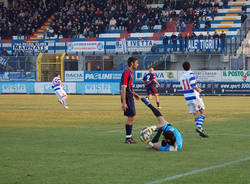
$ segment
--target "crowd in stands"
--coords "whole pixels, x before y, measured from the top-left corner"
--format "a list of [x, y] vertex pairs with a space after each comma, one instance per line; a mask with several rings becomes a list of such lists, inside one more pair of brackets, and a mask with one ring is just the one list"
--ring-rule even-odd
[[[95, 37], [107, 30], [112, 30], [116, 29], [123, 30], [127, 30], [127, 32], [140, 32], [144, 24], [152, 32], [156, 25], [161, 25], [161, 29], [165, 30], [169, 22], [178, 17], [179, 18], [175, 26], [175, 31], [184, 32], [188, 23], [194, 23], [194, 28], [199, 29], [199, 21], [204, 19], [204, 21], [209, 13], [213, 19], [217, 14], [219, 3], [215, 0], [213, 4], [211, 0], [202, 1], [202, 0], [183, 1], [165, 0], [132, 0], [128, 1], [124, 0], [110, 0], [100, 1], [96, 0], [90, 1], [73, 0], [71, 1], [65, 1], [65, 5], [60, 8], [57, 13], [49, 31], [49, 36], [54, 34], [65, 37], [73, 37], [81, 34], [86, 37]], [[152, 3], [164, 3], [163, 9], [147, 7], [147, 5]], [[175, 10], [181, 10], [178, 16]]]
[[51, 26], [57, 36], [61, 35], [64, 37], [73, 37], [80, 34], [84, 35], [86, 37], [95, 37], [106, 30], [112, 30], [116, 29], [123, 30], [127, 30], [127, 32], [140, 31], [143, 25], [147, 25], [150, 30], [154, 30], [153, 29], [155, 25], [162, 25], [165, 29], [167, 25], [167, 18], [169, 13], [163, 14], [159, 7], [158, 9], [147, 8], [147, 0], [132, 0], [128, 1], [124, 0], [110, 0], [102, 1], [96, 0], [90, 1], [72, 0], [71, 2], [67, 1], [64, 7], [60, 8], [58, 12], [56, 13], [55, 20]]
[[205, 24], [205, 30], [208, 31], [211, 27], [211, 20], [206, 16], [210, 15], [212, 20], [214, 20], [214, 17], [216, 17], [218, 13], [218, 9], [219, 5], [218, 1], [214, 1], [213, 5], [209, 0], [205, 1], [203, 1], [199, 0], [195, 5], [192, 13], [194, 18], [193, 19], [193, 29], [194, 31], [198, 31], [200, 28], [200, 24], [199, 22], [203, 20], [206, 21]]
[[[208, 31], [211, 27], [211, 21], [208, 15], [213, 19], [217, 16], [218, 6], [219, 8], [218, 0], [184, 0], [180, 1], [170, 0], [100, 0], [85, 1], [81, 0], [23, 0], [19, 1], [15, 0], [12, 7], [8, 8], [0, 6], [0, 34], [1, 38], [9, 38], [14, 35], [16, 36], [21, 35], [27, 36], [30, 35], [43, 25], [50, 16], [54, 14], [54, 19], [47, 30], [46, 37], [52, 37], [54, 36], [68, 38], [77, 37], [80, 35], [87, 37], [97, 37], [106, 30], [116, 30], [114, 29], [125, 30], [128, 32], [140, 32], [145, 25], [150, 32], [154, 31], [154, 27], [157, 25], [161, 25], [161, 30], [165, 30], [167, 28], [169, 21], [176, 20], [174, 30], [177, 32], [185, 32], [188, 23], [193, 25], [193, 31], [198, 31], [200, 28], [200, 21], [205, 20], [205, 30]], [[154, 3], [163, 3], [163, 8], [153, 8], [148, 5]], [[242, 18], [243, 22], [246, 18], [246, 14], [243, 9]], [[223, 6], [226, 7], [228, 3], [228, 0], [223, 0]], [[179, 10], [178, 16], [175, 10]]]
[[43, 24], [49, 17], [51, 15], [55, 12], [58, 6], [58, 1], [53, 1], [47, 0], [43, 1], [39, 0], [25, 0], [21, 1], [15, 1], [11, 7], [7, 8], [2, 5], [0, 5], [0, 37], [3, 39], [7, 38], [11, 38], [11, 36], [20, 36], [18, 35], [26, 36], [30, 35], [43, 25]]

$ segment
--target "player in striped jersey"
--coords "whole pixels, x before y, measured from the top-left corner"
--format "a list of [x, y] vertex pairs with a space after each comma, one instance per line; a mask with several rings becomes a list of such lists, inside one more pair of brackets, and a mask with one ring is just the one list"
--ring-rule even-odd
[[187, 103], [188, 108], [190, 113], [194, 115], [194, 120], [197, 127], [196, 128], [196, 132], [198, 132], [201, 137], [208, 137], [208, 135], [206, 135], [203, 129], [203, 125], [205, 118], [205, 107], [204, 103], [200, 94], [203, 91], [197, 86], [196, 77], [192, 70], [191, 65], [189, 62], [184, 62], [183, 65], [183, 67], [185, 71], [181, 77], [180, 79], [180, 83], [182, 87], [184, 94], [185, 99]]
[[137, 69], [138, 65], [138, 59], [134, 57], [129, 57], [127, 63], [128, 63], [128, 67], [123, 73], [121, 79], [120, 87], [121, 89], [121, 96], [122, 110], [124, 111], [124, 115], [128, 117], [126, 123], [125, 130], [126, 128], [126, 136], [125, 143], [132, 144], [136, 143], [136, 142], [132, 137], [132, 130], [134, 117], [136, 114], [135, 106], [134, 102], [134, 98], [137, 100], [139, 100], [139, 95], [134, 92], [133, 87], [133, 71]]
[[63, 105], [65, 109], [69, 109], [69, 108], [66, 103], [66, 100], [68, 97], [66, 93], [63, 89], [63, 88], [61, 87], [65, 85], [61, 82], [60, 74], [56, 74], [52, 81], [52, 88], [54, 89], [55, 93], [58, 98], [58, 100], [62, 105], [63, 103]]

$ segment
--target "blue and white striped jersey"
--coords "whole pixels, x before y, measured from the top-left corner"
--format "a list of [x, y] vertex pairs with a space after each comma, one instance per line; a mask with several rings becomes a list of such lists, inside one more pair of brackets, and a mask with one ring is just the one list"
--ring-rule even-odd
[[197, 83], [195, 73], [194, 75], [193, 71], [185, 71], [181, 77], [180, 79], [180, 83], [184, 92], [184, 96], [186, 101], [189, 102], [196, 99], [200, 94], [196, 90], [192, 89], [197, 86]]
[[59, 77], [54, 77], [52, 81], [52, 87], [55, 91], [58, 90], [62, 89], [61, 84], [60, 86], [61, 80]]

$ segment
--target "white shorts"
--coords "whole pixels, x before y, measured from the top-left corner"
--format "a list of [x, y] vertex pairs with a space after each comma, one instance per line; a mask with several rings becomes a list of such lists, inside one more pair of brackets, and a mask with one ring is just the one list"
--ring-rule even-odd
[[62, 89], [58, 89], [60, 90], [56, 90], [55, 93], [59, 100], [60, 100], [65, 96], [68, 94]]
[[198, 111], [206, 109], [205, 108], [205, 106], [203, 101], [201, 97], [196, 97], [196, 99], [191, 101], [187, 103], [188, 109], [190, 114], [192, 114]]

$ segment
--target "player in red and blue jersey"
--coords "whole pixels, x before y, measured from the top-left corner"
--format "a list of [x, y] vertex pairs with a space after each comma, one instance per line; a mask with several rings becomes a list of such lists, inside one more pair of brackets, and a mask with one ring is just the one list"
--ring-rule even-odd
[[145, 84], [145, 85], [147, 92], [147, 96], [148, 100], [151, 100], [152, 99], [152, 95], [154, 95], [156, 99], [157, 108], [160, 109], [160, 103], [158, 93], [156, 86], [157, 83], [158, 87], [160, 87], [160, 85], [158, 81], [156, 79], [156, 75], [154, 73], [154, 68], [151, 67], [149, 70], [149, 73], [147, 74], [143, 77], [143, 81]]
[[133, 87], [134, 82], [133, 71], [137, 69], [138, 65], [138, 59], [134, 57], [130, 57], [129, 59], [128, 57], [128, 67], [123, 73], [121, 79], [121, 96], [122, 110], [124, 111], [124, 115], [128, 117], [126, 124], [126, 136], [125, 143], [132, 144], [137, 142], [132, 138], [132, 129], [134, 117], [136, 114], [135, 106], [134, 101], [134, 97], [138, 100], [140, 99], [139, 95], [134, 92]]

